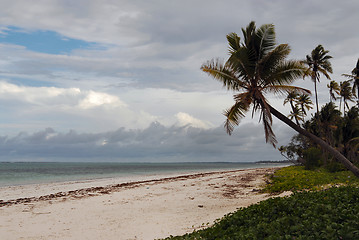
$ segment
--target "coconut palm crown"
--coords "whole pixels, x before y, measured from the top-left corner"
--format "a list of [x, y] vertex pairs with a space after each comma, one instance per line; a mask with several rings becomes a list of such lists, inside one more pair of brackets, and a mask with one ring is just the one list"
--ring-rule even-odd
[[232, 133], [234, 128], [250, 109], [252, 106], [252, 117], [255, 112], [260, 112], [260, 119], [263, 122], [266, 142], [275, 145], [277, 141], [274, 133], [272, 129], [272, 117], [271, 112], [273, 109], [265, 96], [269, 93], [281, 94], [285, 95], [294, 90], [301, 93], [310, 93], [310, 91], [302, 88], [291, 86], [290, 85], [294, 80], [303, 76], [304, 68], [299, 61], [291, 60], [286, 60], [291, 50], [288, 44], [276, 44], [275, 28], [273, 24], [266, 24], [256, 29], [255, 22], [251, 22], [245, 29], [242, 29], [243, 36], [243, 40], [235, 33], [231, 33], [226, 36], [229, 44], [229, 59], [224, 63], [219, 60], [212, 60], [202, 65], [201, 69], [209, 75], [223, 83], [226, 88], [235, 92], [234, 98], [235, 104], [223, 113], [227, 118], [225, 125], [228, 134]]
[[283, 106], [284, 105], [290, 102], [291, 110], [292, 110], [290, 113], [291, 118], [289, 119], [293, 119], [294, 118], [297, 124], [298, 126], [299, 124], [299, 120], [301, 120], [301, 117], [299, 116], [304, 115], [301, 113], [301, 109], [294, 105], [296, 104], [293, 104], [297, 101], [298, 97], [298, 93], [295, 91], [290, 91], [287, 96], [284, 100]]
[[340, 95], [340, 89], [339, 85], [335, 80], [331, 80], [329, 84], [327, 84], [328, 89], [329, 87], [330, 102], [335, 101], [337, 99], [335, 94]]
[[302, 62], [308, 66], [308, 67], [305, 73], [305, 76], [310, 76], [312, 80], [314, 83], [316, 104], [317, 114], [319, 114], [318, 98], [317, 93], [317, 84], [320, 80], [320, 73], [324, 75], [327, 79], [331, 80], [329, 73], [333, 72], [331, 64], [329, 60], [333, 57], [329, 55], [328, 56], [329, 51], [325, 50], [323, 46], [322, 45], [318, 45], [314, 50], [312, 50], [311, 54], [306, 56], [306, 60]]
[[[343, 111], [345, 116], [345, 112], [346, 106], [348, 110], [349, 108], [349, 106], [347, 101], [354, 101], [354, 97], [350, 83], [349, 79], [348, 81], [340, 82], [340, 96], [342, 97], [343, 101], [343, 106], [344, 110]], [[341, 102], [340, 104], [340, 109], [341, 107]]]
[[307, 115], [307, 111], [308, 111], [314, 107], [310, 106], [313, 104], [311, 100], [309, 95], [307, 94], [302, 94], [298, 96], [297, 101], [297, 105], [299, 105], [301, 109], [301, 110], [305, 116]]

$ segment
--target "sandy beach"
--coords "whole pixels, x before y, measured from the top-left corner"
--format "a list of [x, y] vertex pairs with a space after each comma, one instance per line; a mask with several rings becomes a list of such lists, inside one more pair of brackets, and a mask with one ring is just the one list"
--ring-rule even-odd
[[76, 183], [64, 183], [20, 186], [0, 188], [0, 235], [2, 240], [25, 239], [146, 239], [155, 239], [184, 234], [211, 224], [217, 219], [237, 209], [270, 198], [268, 194], [259, 193], [258, 189], [264, 184], [266, 174], [273, 172], [275, 168], [256, 169], [200, 173], [177, 176], [152, 178], [140, 181], [122, 182], [115, 183], [115, 179]]

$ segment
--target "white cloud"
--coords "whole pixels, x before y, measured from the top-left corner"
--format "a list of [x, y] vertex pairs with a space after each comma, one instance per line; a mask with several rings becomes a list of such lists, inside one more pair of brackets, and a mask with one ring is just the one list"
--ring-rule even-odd
[[[154, 121], [158, 121], [167, 126], [176, 124], [180, 126], [189, 125], [193, 127], [206, 128], [217, 126], [224, 121], [221, 112], [224, 108], [223, 99], [227, 99], [227, 104], [231, 103], [231, 96], [227, 95], [222, 92], [194, 93], [190, 92], [186, 93], [165, 89], [143, 89], [139, 90], [129, 89], [113, 89], [108, 93], [91, 90], [83, 90], [79, 88], [35, 87], [13, 84], [3, 80], [0, 84], [0, 98], [3, 103], [2, 107], [4, 112], [7, 112], [7, 118], [13, 119], [11, 125], [0, 118], [0, 128], [3, 132], [15, 134], [17, 129], [25, 131], [33, 124], [30, 129], [34, 130], [45, 127], [54, 127], [61, 130], [74, 129], [91, 132], [108, 131], [121, 127], [142, 129], [149, 126]], [[182, 109], [188, 112], [177, 112]]]
[[44, 105], [51, 101], [51, 102], [60, 97], [60, 101], [64, 98], [70, 97], [79, 96], [81, 93], [80, 89], [76, 88], [72, 88], [68, 89], [52, 87], [35, 87], [21, 86], [9, 83], [4, 81], [0, 81], [0, 94], [1, 92], [0, 98], [7, 99], [15, 99], [19, 101], [22, 101], [38, 105]]
[[87, 95], [84, 99], [80, 101], [79, 106], [80, 108], [85, 109], [102, 106], [113, 108], [118, 107], [126, 107], [126, 103], [125, 105], [118, 97], [109, 95], [110, 94], [102, 93], [98, 93], [93, 91], [89, 91]]
[[198, 128], [204, 128], [204, 129], [208, 128], [213, 127], [210, 123], [202, 121], [186, 113], [180, 112], [176, 114], [176, 117], [178, 121], [178, 125], [181, 126], [187, 126], [187, 125]]
[[133, 127], [144, 128], [157, 118], [142, 110], [136, 111], [133, 110], [117, 96], [106, 93], [89, 90], [81, 90], [77, 88], [36, 87], [32, 87], [12, 84], [4, 81], [0, 81], [0, 98], [3, 103], [2, 107], [12, 121], [13, 129], [5, 122], [4, 118], [0, 120], [0, 126], [3, 126], [5, 132], [14, 131], [18, 129], [26, 130], [31, 122], [37, 124], [32, 128], [55, 127], [62, 129], [60, 130], [73, 129], [95, 132], [109, 130], [120, 127]]

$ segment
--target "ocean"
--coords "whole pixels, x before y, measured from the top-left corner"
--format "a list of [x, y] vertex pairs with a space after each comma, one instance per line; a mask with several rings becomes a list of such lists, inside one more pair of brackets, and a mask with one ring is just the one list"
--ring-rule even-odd
[[131, 177], [151, 175], [182, 174], [198, 172], [228, 170], [233, 170], [280, 166], [284, 166], [284, 164], [264, 163], [177, 163], [117, 163], [83, 162], [79, 163], [47, 162], [43, 163], [37, 162], [16, 162], [12, 163], [4, 162], [0, 162], [0, 187], [45, 183], [62, 182], [111, 178], [122, 177]]

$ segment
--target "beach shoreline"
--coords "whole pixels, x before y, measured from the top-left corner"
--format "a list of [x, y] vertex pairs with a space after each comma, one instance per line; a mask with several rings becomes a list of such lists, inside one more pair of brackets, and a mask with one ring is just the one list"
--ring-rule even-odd
[[[137, 181], [119, 182], [115, 179], [84, 181], [77, 182], [71, 184], [65, 183], [18, 186], [0, 188], [0, 215], [4, 222], [0, 224], [0, 235], [5, 239], [151, 239], [162, 238], [172, 235], [181, 235], [200, 228], [207, 224], [211, 225], [217, 219], [239, 208], [244, 207], [268, 198], [268, 194], [257, 192], [264, 183], [266, 174], [272, 173], [276, 168], [257, 168], [255, 169], [248, 169], [195, 173], [173, 176], [149, 176], [145, 179]], [[45, 192], [49, 194], [41, 194]]]

